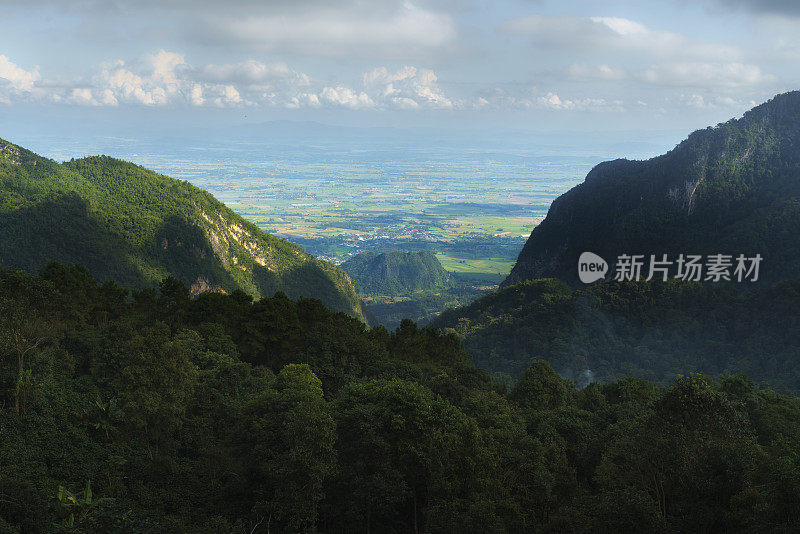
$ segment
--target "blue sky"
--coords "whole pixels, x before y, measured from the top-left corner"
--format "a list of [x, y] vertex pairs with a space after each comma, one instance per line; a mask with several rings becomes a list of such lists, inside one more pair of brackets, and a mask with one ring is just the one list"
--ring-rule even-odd
[[620, 1], [581, 0], [563, 1], [352, 0], [328, 1], [252, 0], [120, 0], [0, 1], [0, 136], [14, 138], [4, 130], [60, 122], [109, 122], [133, 126], [150, 118], [176, 127], [274, 120], [318, 121], [346, 125], [420, 125], [447, 128], [521, 128], [535, 131], [690, 130], [732, 118], [775, 94], [800, 87], [800, 2], [776, 0]]

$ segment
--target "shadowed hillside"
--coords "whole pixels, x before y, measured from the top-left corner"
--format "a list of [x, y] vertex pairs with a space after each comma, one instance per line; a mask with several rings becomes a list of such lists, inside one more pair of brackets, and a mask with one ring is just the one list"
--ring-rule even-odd
[[228, 292], [241, 289], [254, 296], [269, 296], [281, 290], [292, 298], [319, 297], [330, 309], [362, 317], [361, 305], [350, 278], [341, 270], [306, 253], [299, 246], [267, 234], [235, 213], [208, 193], [186, 182], [173, 179], [133, 164], [105, 156], [91, 157], [59, 164], [0, 139], [0, 263], [34, 272], [50, 261], [85, 264], [100, 281], [112, 280], [135, 287], [151, 285], [171, 275], [190, 286], [194, 294], [212, 290]]

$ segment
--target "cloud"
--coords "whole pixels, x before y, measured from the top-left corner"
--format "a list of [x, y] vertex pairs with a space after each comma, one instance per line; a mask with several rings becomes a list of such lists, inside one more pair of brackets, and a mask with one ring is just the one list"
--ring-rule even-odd
[[638, 77], [646, 83], [665, 86], [734, 88], [757, 85], [762, 83], [776, 81], [773, 76], [765, 75], [757, 65], [738, 63], [712, 63], [691, 62], [687, 63], [672, 63], [652, 66], [643, 71]]
[[13, 98], [18, 98], [24, 96], [29, 96], [36, 91], [36, 85], [40, 80], [39, 68], [37, 65], [30, 70], [26, 70], [19, 66], [4, 55], [0, 55], [0, 102], [5, 103], [10, 103]]
[[455, 48], [459, 30], [451, 12], [455, 5], [448, 0], [306, 0], [229, 0], [224, 2], [205, 0], [32, 0], [24, 2], [0, 0], [0, 9], [6, 14], [43, 21], [64, 36], [69, 35], [92, 45], [128, 45], [133, 42], [148, 42], [158, 46], [201, 46], [223, 52], [254, 53], [276, 53], [331, 58], [412, 61], [427, 59]]
[[225, 107], [262, 104], [271, 105], [288, 105], [298, 94], [300, 88], [309, 84], [310, 77], [293, 70], [283, 63], [266, 64], [253, 60], [228, 64], [210, 64], [199, 67], [191, 66], [182, 54], [161, 50], [129, 63], [119, 60], [102, 65], [99, 73], [70, 87], [60, 89], [54, 88], [50, 99], [81, 105], [103, 106], [134, 105], [156, 106], [179, 105]]
[[604, 99], [600, 98], [566, 99], [562, 98], [557, 94], [549, 91], [545, 96], [541, 96], [536, 101], [539, 107], [547, 109], [559, 111], [571, 110], [608, 111], [621, 111], [624, 109], [621, 101], [608, 102]]
[[99, 75], [94, 76], [89, 87], [76, 87], [71, 93], [70, 101], [77, 104], [105, 105], [130, 104], [139, 104], [151, 106], [164, 105], [183, 99], [184, 78], [183, 73], [189, 69], [184, 55], [161, 50], [153, 54], [147, 55], [136, 65], [131, 66], [121, 60], [105, 65]]
[[628, 74], [626, 70], [618, 67], [614, 67], [603, 64], [595, 66], [589, 66], [584, 63], [573, 63], [565, 69], [564, 73], [567, 78], [576, 81], [586, 82], [622, 80], [628, 78]]
[[529, 98], [512, 95], [508, 93], [505, 89], [499, 87], [495, 87], [490, 89], [479, 91], [475, 98], [471, 102], [471, 107], [478, 110], [495, 109], [493, 110], [508, 109], [530, 109], [535, 106], [534, 102]]
[[35, 84], [40, 78], [39, 70], [38, 66], [29, 71], [24, 70], [4, 55], [0, 55], [0, 78], [6, 81], [15, 89], [23, 91], [28, 91], [32, 90]]
[[309, 77], [290, 68], [283, 62], [278, 62], [267, 64], [251, 59], [242, 62], [229, 64], [210, 64], [198, 69], [195, 75], [198, 79], [209, 82], [229, 82], [250, 85], [261, 85], [287, 81], [301, 85], [308, 85], [310, 81]]
[[710, 3], [727, 8], [736, 9], [740, 9], [756, 13], [764, 13], [790, 16], [795, 17], [800, 16], [800, 4], [795, 0], [706, 0]]
[[[405, 66], [395, 71], [391, 71], [385, 67], [376, 68], [363, 74], [362, 79], [362, 88], [358, 90], [345, 86], [324, 87], [318, 96], [318, 102], [322, 105], [326, 104], [356, 109], [365, 109], [369, 108], [410, 110], [425, 109], [453, 109], [459, 104], [449, 99], [438, 85], [436, 73], [429, 69], [419, 69], [413, 66]], [[305, 102], [312, 105], [317, 102], [313, 100]]]
[[677, 33], [653, 29], [635, 21], [619, 17], [586, 17], [533, 15], [508, 21], [500, 27], [506, 34], [525, 36], [535, 45], [549, 49], [580, 50], [594, 52], [602, 51], [629, 52], [636, 52], [657, 58], [677, 59], [732, 60], [742, 57], [742, 53], [737, 47], [703, 42]]
[[[118, 60], [102, 64], [94, 75], [65, 86], [49, 81], [44, 88], [36, 86], [40, 78], [37, 70], [26, 72], [1, 55], [0, 72], [9, 80], [1, 87], [3, 102], [11, 102], [11, 96], [18, 100], [30, 100], [31, 89], [37, 89], [36, 96], [50, 101], [88, 106], [210, 106], [219, 107], [260, 106], [292, 109], [305, 108], [338, 107], [350, 109], [393, 109], [404, 110], [427, 109], [453, 109], [464, 104], [450, 99], [438, 85], [438, 79], [433, 70], [408, 65], [394, 71], [381, 66], [366, 72], [353, 84], [340, 83], [332, 84], [314, 80], [308, 75], [293, 69], [283, 62], [265, 63], [252, 59], [234, 63], [191, 65], [183, 54], [160, 50], [132, 61]], [[24, 95], [20, 88], [29, 90]]]
[[709, 95], [705, 96], [697, 93], [680, 94], [678, 100], [683, 104], [689, 107], [701, 109], [732, 108], [740, 110], [754, 107], [756, 104], [755, 100], [737, 99], [729, 96]]
[[375, 103], [365, 92], [357, 92], [350, 88], [341, 86], [334, 87], [324, 87], [318, 97], [318, 101], [338, 106], [354, 109], [370, 108], [375, 107]]
[[231, 49], [264, 52], [282, 52], [329, 57], [362, 57], [405, 58], [419, 55], [431, 50], [443, 48], [453, 42], [457, 34], [455, 22], [450, 15], [422, 8], [409, 1], [372, 3], [350, 0], [334, 5], [320, 2], [311, 9], [288, 9], [284, 4], [281, 9], [253, 10], [244, 13], [230, 12], [198, 15], [187, 36], [193, 40], [207, 45]]
[[406, 66], [392, 73], [386, 67], [380, 67], [364, 74], [363, 79], [364, 85], [374, 93], [378, 99], [390, 107], [405, 109], [417, 109], [421, 107], [444, 109], [452, 109], [454, 104], [439, 87], [437, 77], [431, 69], [418, 69], [412, 66]]
[[[612, 57], [616, 67], [600, 61], [593, 65], [584, 61], [573, 62], [565, 68], [544, 71], [543, 75], [562, 80], [592, 83], [633, 79], [647, 85], [665, 87], [690, 87], [700, 91], [714, 89], [724, 91], [762, 86], [776, 82], [778, 78], [765, 72], [754, 61], [754, 53], [726, 44], [707, 42], [677, 33], [652, 28], [637, 21], [620, 17], [586, 17], [534, 15], [509, 21], [502, 27], [506, 33], [525, 36], [543, 54], [555, 61], [560, 57], [568, 57], [573, 61], [582, 54], [587, 58]], [[552, 109], [565, 109], [564, 104], [551, 103]]]

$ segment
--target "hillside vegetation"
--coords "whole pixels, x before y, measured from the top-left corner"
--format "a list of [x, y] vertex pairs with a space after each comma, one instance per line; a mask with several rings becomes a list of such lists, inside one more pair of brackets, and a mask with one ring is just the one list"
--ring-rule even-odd
[[534, 361], [511, 391], [465, 361], [469, 358], [456, 337], [406, 321], [395, 332], [372, 328], [342, 313], [330, 313], [318, 300], [289, 300], [283, 293], [256, 301], [241, 291], [190, 296], [188, 288], [173, 278], [131, 295], [114, 283], [97, 284], [84, 268], [49, 264], [39, 276], [0, 268], [0, 533], [240, 533], [339, 532], [424, 533], [793, 532], [800, 518], [800, 401], [734, 375], [715, 380], [700, 374], [676, 378], [663, 387], [634, 378], [578, 389], [541, 361]]
[[427, 290], [444, 289], [451, 286], [450, 274], [446, 271], [433, 253], [426, 251], [418, 252], [400, 252], [364, 253], [356, 255], [341, 264], [340, 268], [349, 274], [353, 280], [360, 295], [375, 295], [386, 296]]
[[785, 390], [800, 393], [800, 281], [787, 282], [749, 292], [742, 292], [731, 286], [676, 281], [660, 282], [610, 282], [577, 289], [551, 278], [524, 282], [495, 291], [465, 307], [444, 312], [433, 324], [461, 335], [476, 365], [507, 379], [519, 378], [532, 361], [544, 358], [558, 372], [584, 385], [590, 381], [608, 381], [633, 375], [657, 382], [668, 382], [677, 374], [699, 372], [714, 375], [742, 373]]
[[281, 290], [293, 297], [317, 297], [332, 309], [361, 317], [360, 303], [349, 277], [334, 266], [318, 260], [290, 242], [270, 236], [232, 211], [208, 193], [186, 182], [173, 179], [127, 162], [104, 156], [84, 158], [60, 164], [0, 139], [0, 263], [33, 271], [54, 260], [69, 264], [82, 263], [101, 281], [114, 280], [131, 287], [152, 285], [168, 276], [174, 276], [190, 286], [195, 294], [209, 290], [231, 291], [241, 289], [254, 296], [268, 296]]

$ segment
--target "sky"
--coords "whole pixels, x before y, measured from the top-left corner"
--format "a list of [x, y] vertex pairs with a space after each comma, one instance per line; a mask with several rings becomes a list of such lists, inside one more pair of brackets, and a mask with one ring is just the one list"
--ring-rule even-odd
[[0, 0], [0, 137], [11, 138], [15, 129], [107, 124], [136, 133], [148, 123], [180, 129], [278, 120], [312, 121], [349, 126], [433, 127], [455, 131], [509, 128], [538, 132], [688, 131], [727, 120], [781, 92], [800, 88], [800, 2], [789, 0], [497, 0], [486, 2], [467, 0], [138, 0]]

